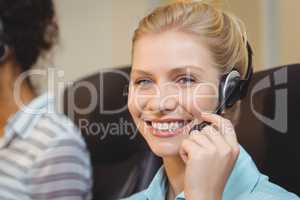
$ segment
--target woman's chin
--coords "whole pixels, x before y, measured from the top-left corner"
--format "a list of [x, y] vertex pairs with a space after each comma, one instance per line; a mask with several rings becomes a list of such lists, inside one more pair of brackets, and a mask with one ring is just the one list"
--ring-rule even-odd
[[164, 157], [175, 156], [179, 155], [180, 145], [181, 144], [177, 144], [166, 142], [158, 142], [160, 143], [150, 144], [149, 144], [151, 149], [154, 154], [160, 157]]

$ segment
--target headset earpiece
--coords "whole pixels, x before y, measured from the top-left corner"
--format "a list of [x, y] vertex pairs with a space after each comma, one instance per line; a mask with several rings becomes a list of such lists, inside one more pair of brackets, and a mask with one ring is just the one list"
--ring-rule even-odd
[[248, 59], [248, 63], [246, 75], [244, 80], [242, 80], [240, 73], [235, 69], [234, 69], [230, 72], [222, 77], [220, 81], [219, 90], [219, 106], [222, 108], [218, 109], [218, 112], [222, 112], [225, 108], [229, 108], [233, 106], [237, 101], [245, 97], [247, 93], [248, 87], [252, 77], [253, 73], [252, 58], [252, 53], [253, 55], [252, 49], [249, 43], [247, 42]]
[[223, 76], [220, 82], [219, 93], [219, 105], [223, 105], [223, 108], [220, 110], [224, 110], [226, 108], [232, 107], [234, 103], [238, 100], [239, 100], [240, 96], [240, 95], [237, 94], [241, 91], [238, 90], [240, 84], [241, 78], [240, 73], [236, 70], [234, 69], [229, 73]]

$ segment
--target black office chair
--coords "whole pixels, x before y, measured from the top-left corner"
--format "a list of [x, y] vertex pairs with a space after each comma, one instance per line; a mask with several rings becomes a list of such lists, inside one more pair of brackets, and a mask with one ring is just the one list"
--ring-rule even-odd
[[[300, 99], [300, 91], [298, 87], [300, 79], [300, 64], [288, 65], [259, 72], [254, 75], [247, 98], [242, 103], [242, 115], [236, 129], [240, 143], [249, 151], [259, 168], [263, 173], [269, 176], [271, 181], [285, 188], [290, 191], [300, 195], [300, 186], [299, 182], [300, 174], [300, 156], [297, 155], [300, 153], [300, 146], [298, 143], [300, 140], [300, 132], [298, 127], [300, 123], [300, 109], [299, 105]], [[256, 114], [251, 110], [250, 95], [255, 92], [253, 98], [253, 104]], [[261, 121], [262, 116], [268, 117], [271, 126]], [[263, 89], [264, 85], [269, 87]], [[261, 91], [254, 91], [261, 88]], [[286, 111], [286, 117], [284, 116]]]
[[[64, 95], [64, 111], [80, 128], [90, 150], [94, 176], [94, 186], [93, 191], [95, 200], [116, 200], [142, 190], [146, 188], [161, 165], [161, 160], [153, 154], [139, 134], [134, 135], [137, 130], [127, 110], [127, 97], [129, 66], [113, 70], [101, 72], [78, 81], [73, 85], [67, 88]], [[251, 155], [261, 171], [269, 176], [272, 181], [295, 193], [300, 194], [300, 185], [298, 181], [300, 177], [300, 159], [298, 155], [300, 151], [298, 127], [300, 110], [297, 105], [300, 101], [300, 92], [297, 87], [300, 81], [300, 65], [290, 65], [255, 73], [250, 88], [249, 94], [242, 103], [240, 121], [237, 125], [236, 130], [240, 142]], [[282, 104], [278, 107], [283, 106], [287, 99], [287, 132], [285, 133], [285, 124], [276, 121], [272, 124], [271, 118], [274, 118], [274, 113], [276, 101]], [[269, 122], [270, 126], [262, 122], [259, 118]], [[276, 118], [283, 115], [276, 113]], [[253, 106], [251, 107], [251, 92]], [[283, 95], [287, 92], [287, 98]]]

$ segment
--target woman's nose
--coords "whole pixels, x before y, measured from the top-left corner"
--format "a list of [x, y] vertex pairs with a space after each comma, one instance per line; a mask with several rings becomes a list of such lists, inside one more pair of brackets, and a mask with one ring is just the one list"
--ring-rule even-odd
[[158, 113], [158, 112], [161, 113], [170, 112], [176, 110], [178, 104], [179, 94], [180, 93], [176, 92], [176, 89], [171, 87], [164, 87], [158, 90], [158, 94], [156, 94], [152, 97], [149, 99], [148, 104], [147, 106], [150, 111]]

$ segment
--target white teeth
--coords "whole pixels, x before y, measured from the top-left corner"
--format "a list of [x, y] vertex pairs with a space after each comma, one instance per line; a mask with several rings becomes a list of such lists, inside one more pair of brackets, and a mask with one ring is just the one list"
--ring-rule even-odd
[[176, 122], [164, 123], [152, 122], [151, 124], [153, 128], [164, 131], [173, 131], [184, 126], [184, 123], [182, 122]]

